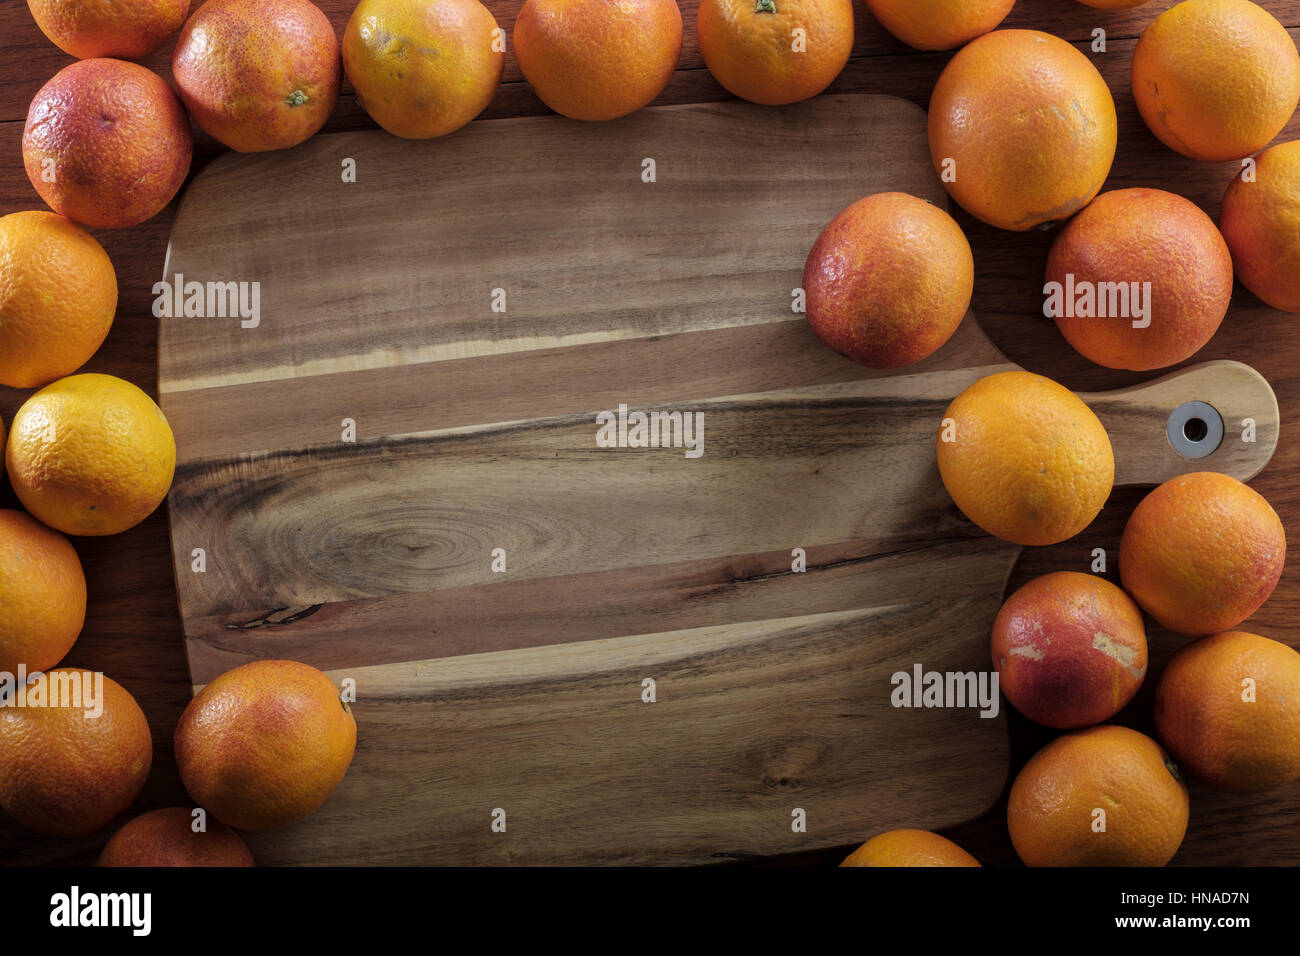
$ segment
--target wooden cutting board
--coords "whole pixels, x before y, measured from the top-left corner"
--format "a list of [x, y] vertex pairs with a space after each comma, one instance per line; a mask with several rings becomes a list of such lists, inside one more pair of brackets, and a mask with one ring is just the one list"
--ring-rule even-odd
[[[838, 209], [868, 193], [894, 188], [946, 203], [928, 159], [923, 111], [895, 98], [842, 94], [776, 110], [735, 103], [656, 108], [604, 125], [544, 117], [479, 122], [447, 139], [414, 144], [377, 131], [317, 137], [291, 152], [218, 158], [187, 190], [173, 230], [164, 275], [198, 282], [260, 282], [257, 326], [227, 316], [161, 319], [160, 400], [178, 435], [179, 466], [169, 505], [177, 582], [194, 684], [253, 658], [299, 658], [356, 683], [359, 744], [350, 775], [317, 815], [293, 829], [250, 838], [260, 863], [676, 863], [722, 861], [849, 843], [891, 826], [947, 827], [984, 812], [1000, 794], [1008, 770], [1005, 723], [970, 710], [891, 707], [894, 672], [988, 670], [988, 632], [1019, 548], [983, 535], [957, 512], [939, 482], [932, 446], [945, 403], [974, 379], [1011, 366], [968, 318], [951, 342], [924, 363], [896, 373], [869, 372], [820, 345], [791, 307], [807, 248]], [[1267, 383], [1245, 365], [1215, 361], [1126, 392], [1087, 396], [1113, 435], [1120, 483], [1142, 483], [1205, 467], [1247, 478], [1262, 469], [1276, 444], [1278, 411]], [[703, 449], [601, 447], [597, 414], [629, 409], [703, 414]], [[1230, 426], [1222, 446], [1199, 462], [1179, 457], [1164, 435], [1168, 412], [1188, 398], [1213, 403]], [[1257, 442], [1238, 441], [1236, 422], [1255, 418]]]

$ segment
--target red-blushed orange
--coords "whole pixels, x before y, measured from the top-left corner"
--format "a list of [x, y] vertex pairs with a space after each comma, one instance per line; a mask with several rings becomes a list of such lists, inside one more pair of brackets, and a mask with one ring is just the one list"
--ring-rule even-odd
[[1071, 729], [1100, 723], [1111, 718], [1133, 698], [1147, 673], [1148, 649], [1140, 608], [1117, 586], [1096, 575], [1065, 571], [1035, 577], [1009, 596], [995, 619], [991, 647], [1001, 690], [1016, 709], [1030, 719], [1054, 728]]
[[329, 677], [312, 666], [292, 661], [264, 660], [242, 665], [220, 675], [198, 693], [183, 712], [175, 732], [175, 754], [182, 782], [196, 802], [219, 820], [239, 829], [261, 830], [287, 826], [308, 817], [320, 807], [346, 774], [354, 753], [357, 730], [354, 716]]
[[195, 810], [187, 807], [173, 807], [150, 812], [135, 818], [117, 831], [102, 850], [97, 865], [101, 867], [248, 867], [255, 864], [246, 844], [236, 832], [218, 821], [202, 818], [202, 829], [196, 830]]
[[901, 191], [869, 195], [842, 210], [818, 237], [807, 258], [803, 274], [807, 319], [814, 332], [832, 348], [869, 367], [894, 368], [912, 364], [935, 352], [951, 337], [968, 310], [973, 287], [974, 267], [970, 246], [960, 227], [942, 208]]
[[172, 71], [181, 99], [199, 127], [229, 148], [242, 152], [268, 151], [293, 147], [314, 135], [331, 115], [340, 93], [342, 76], [340, 45], [328, 16], [308, 0], [206, 0], [185, 23], [173, 55]]
[[1049, 252], [1045, 285], [1061, 291], [1056, 301], [1045, 306], [1069, 343], [1086, 358], [1109, 368], [1145, 371], [1176, 364], [1192, 356], [1212, 338], [1226, 315], [1233, 288], [1233, 264], [1227, 244], [1209, 216], [1188, 199], [1160, 189], [1134, 188], [1103, 192], [1064, 226]]
[[27, 175], [37, 193], [58, 214], [91, 228], [122, 228], [136, 225], [158, 214], [178, 192], [190, 169], [193, 147], [189, 120], [177, 97], [162, 78], [139, 64], [113, 59], [100, 58], [77, 61], [59, 71], [37, 93], [29, 107], [21, 145]]

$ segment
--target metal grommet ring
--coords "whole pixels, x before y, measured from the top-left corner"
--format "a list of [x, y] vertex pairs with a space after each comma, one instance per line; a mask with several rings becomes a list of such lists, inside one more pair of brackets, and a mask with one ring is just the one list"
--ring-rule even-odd
[[1214, 407], [1202, 401], [1188, 401], [1177, 407], [1168, 417], [1166, 432], [1171, 446], [1182, 456], [1191, 459], [1198, 459], [1206, 457], [1215, 451], [1221, 443], [1224, 435], [1223, 419]]

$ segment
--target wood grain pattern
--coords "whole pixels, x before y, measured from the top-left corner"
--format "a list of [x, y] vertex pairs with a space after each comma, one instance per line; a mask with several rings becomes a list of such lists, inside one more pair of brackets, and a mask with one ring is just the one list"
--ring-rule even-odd
[[[1245, 481], [1255, 477], [1270, 461], [1279, 441], [1279, 411], [1275, 394], [1265, 378], [1254, 369], [1240, 362], [1217, 360], [1174, 371], [1140, 385], [1105, 393], [1084, 393], [1080, 396], [1093, 408], [1106, 428], [1116, 455], [1116, 485], [1154, 485], [1181, 474], [1199, 471], [1219, 471]], [[1170, 412], [1190, 400], [1209, 403], [1223, 419], [1226, 434], [1218, 447], [1208, 455], [1198, 459], [1181, 456], [1167, 438], [1166, 425]], [[1245, 428], [1248, 419], [1254, 428]]]
[[[169, 501], [178, 587], [196, 685], [248, 658], [291, 655], [357, 681], [363, 728], [357, 767], [316, 820], [287, 834], [259, 837], [259, 855], [273, 863], [340, 860], [316, 834], [346, 834], [349, 854], [378, 862], [689, 862], [777, 853], [789, 843], [789, 798], [824, 820], [817, 839], [828, 842], [909, 819], [949, 823], [978, 812], [1004, 782], [1002, 723], [965, 712], [943, 718], [889, 706], [890, 676], [917, 663], [943, 671], [987, 670], [986, 636], [1017, 547], [982, 536], [956, 511], [938, 479], [932, 444], [945, 404], [975, 379], [1010, 366], [968, 317], [957, 336], [924, 364], [884, 374], [831, 354], [788, 308], [806, 249], [832, 214], [861, 192], [900, 188], [944, 202], [927, 157], [920, 111], [894, 99], [836, 95], [790, 111], [739, 105], [651, 108], [622, 124], [582, 125], [554, 118], [486, 122], [453, 145], [401, 143], [376, 132], [320, 137], [287, 160], [234, 156], [213, 165], [182, 201], [165, 272], [201, 282], [258, 279], [264, 292], [262, 323], [246, 330], [231, 318], [164, 318], [160, 343], [160, 399], [180, 438], [180, 471]], [[1162, 425], [1171, 408], [1193, 394], [1260, 417], [1261, 442], [1228, 443], [1199, 464], [1250, 477], [1265, 465], [1277, 440], [1276, 406], [1267, 382], [1243, 364], [1210, 362], [1141, 389], [1091, 396], [1114, 425], [1126, 481], [1153, 483], [1192, 465], [1170, 454]], [[707, 451], [694, 461], [677, 448], [634, 451], [596, 446], [594, 414], [604, 405], [646, 406], [704, 419]], [[504, 186], [526, 175], [539, 155], [555, 170], [537, 184], [549, 200], [520, 211]], [[475, 816], [491, 804], [523, 818], [519, 839], [498, 842]], [[493, 284], [526, 291], [521, 315], [485, 316], [484, 291]], [[638, 673], [658, 681], [666, 706], [646, 718]], [[354, 157], [367, 185], [333, 182], [339, 156]], [[641, 154], [657, 157], [662, 180], [646, 185], [636, 175]], [[340, 414], [357, 421], [363, 437], [340, 444]], [[489, 143], [500, 160], [486, 173], [470, 160]], [[808, 572], [791, 572], [791, 548], [808, 550]], [[378, 798], [393, 810], [379, 823], [367, 811]], [[493, 573], [493, 548], [507, 554], [508, 574]], [[211, 562], [202, 574], [190, 570], [195, 547]]]
[[[130, 815], [187, 802], [171, 753], [171, 731], [191, 692], [172, 580], [166, 517], [161, 511], [137, 528], [114, 538], [77, 541], [89, 581], [91, 598], [87, 625], [66, 663], [107, 671], [137, 695], [149, 719], [155, 742], [154, 773]], [[1148, 376], [1097, 368], [1073, 352], [1041, 312], [1040, 284], [1052, 232], [1008, 235], [954, 210], [975, 251], [977, 278], [974, 306], [983, 328], [1010, 359], [1078, 389], [1099, 390], [1135, 384]], [[1127, 68], [1135, 37], [1167, 4], [1151, 3], [1114, 14], [1059, 0], [1019, 0], [1006, 25], [1050, 30], [1082, 45], [1093, 26], [1105, 26], [1111, 39], [1106, 55], [1091, 55], [1114, 93], [1120, 120], [1119, 150], [1106, 188], [1141, 185], [1171, 189], [1190, 198], [1214, 216], [1232, 164], [1199, 164], [1168, 151], [1145, 129], [1128, 92]], [[1259, 795], [1221, 794], [1192, 781], [1192, 822], [1174, 865], [1300, 864], [1300, 784]], [[96, 233], [116, 264], [121, 292], [117, 323], [88, 369], [122, 375], [153, 394], [156, 387], [157, 322], [149, 318], [152, 284], [159, 278], [175, 204], [152, 221], [130, 230]], [[58, 69], [72, 61], [41, 36], [21, 2], [0, 7], [0, 213], [41, 206], [18, 159], [23, 117], [32, 94]], [[1295, 435], [1294, 409], [1300, 406], [1300, 328], [1238, 286], [1227, 321], [1194, 360], [1244, 359], [1264, 374], [1277, 392], [1285, 435]], [[855, 54], [831, 92], [892, 93], [925, 107], [931, 87], [949, 55], [909, 52], [880, 29], [862, 3], [856, 2], [858, 37]], [[1093, 526], [1067, 544], [1023, 551], [1008, 588], [1051, 570], [1087, 570], [1093, 549], [1105, 548], [1113, 561], [1123, 523], [1145, 489], [1118, 488]], [[91, 864], [112, 829], [78, 840], [49, 840], [0, 817], [0, 862], [7, 864]], [[1300, 526], [1300, 488], [1292, 478], [1300, 464], [1300, 445], [1284, 437], [1271, 464], [1253, 481], [1291, 528]], [[730, 99], [699, 65], [693, 36], [693, 0], [682, 0], [687, 36], [682, 65], [659, 103], [715, 102]], [[1005, 832], [1005, 797], [987, 815], [946, 831], [988, 866], [1018, 862]], [[1251, 619], [1250, 629], [1292, 643], [1300, 602], [1300, 569], [1289, 563], [1271, 600]], [[1151, 734], [1151, 690], [1169, 656], [1186, 640], [1148, 622], [1152, 669], [1141, 693], [1116, 719]], [[537, 115], [547, 112], [526, 84], [515, 80], [504, 83], [484, 118]], [[1009, 713], [1013, 770], [1054, 734]], [[347, 90], [325, 132], [374, 128]], [[818, 830], [774, 863], [835, 863], [848, 849], [803, 853]], [[1261, 4], [1300, 37], [1300, 0], [1260, 0]], [[194, 170], [198, 174], [222, 149], [199, 132]], [[338, 30], [345, 24], [353, 0], [319, 0]], [[0, 414], [10, 417], [29, 392], [0, 388]], [[487, 0], [502, 23], [518, 8], [519, 0]], [[0, 483], [0, 505], [19, 507], [7, 483]], [[167, 77], [168, 50], [146, 61]], [[1293, 118], [1278, 140], [1300, 137], [1300, 119]]]
[[[986, 666], [984, 641], [955, 646], [949, 635], [995, 614], [999, 601], [988, 592], [974, 597], [745, 623], [469, 657], [349, 669], [366, 701], [355, 708], [363, 732], [350, 774], [321, 811], [290, 832], [250, 834], [250, 846], [262, 863], [623, 864], [708, 863], [788, 852], [808, 843], [790, 828], [794, 808], [805, 810], [818, 843], [855, 840], [865, 823], [883, 828], [921, 819], [931, 826], [949, 825], [994, 800], [1006, 780], [1004, 719], [983, 719], [970, 709], [902, 710], [889, 706], [890, 674], [922, 660], [942, 669], [973, 670]], [[506, 810], [507, 833], [493, 833], [489, 825], [494, 808]], [[641, 702], [642, 679], [657, 680], [657, 703]]]
[[[195, 683], [289, 641], [301, 658], [357, 680], [365, 719], [358, 766], [313, 826], [346, 832], [351, 852], [386, 861], [642, 862], [681, 862], [776, 852], [789, 842], [789, 782], [840, 833], [917, 812], [944, 825], [978, 813], [1002, 788], [1006, 747], [1002, 721], [971, 714], [926, 718], [888, 706], [889, 676], [926, 650], [939, 670], [971, 670], [982, 651], [924, 603], [968, 602], [967, 619], [990, 618], [998, 585], [972, 593], [968, 581], [1005, 579], [1017, 549], [988, 540], [975, 544], [939, 488], [930, 443], [941, 406], [985, 369], [1006, 367], [973, 324], [926, 367], [874, 376], [824, 349], [790, 307], [806, 250], [829, 217], [863, 190], [900, 189], [945, 202], [927, 158], [922, 111], [900, 100], [840, 95], [794, 111], [733, 104], [648, 109], [617, 124], [579, 124], [552, 117], [489, 122], [448, 143], [403, 143], [376, 132], [318, 138], [290, 158], [232, 157], [215, 164], [186, 194], [170, 242], [166, 274], [197, 281], [261, 281], [263, 321], [251, 330], [230, 319], [164, 318], [160, 338], [160, 399], [179, 436], [180, 466], [170, 501], [178, 585]], [[597, 447], [599, 399], [643, 408], [648, 385], [658, 411], [704, 417], [705, 454]], [[456, 808], [516, 807], [519, 840], [492, 846]], [[308, 829], [263, 839], [265, 860], [331, 859]], [[916, 760], [890, 756], [900, 749], [975, 778], [966, 791], [911, 779]], [[642, 676], [655, 678], [667, 703], [654, 718], [638, 711]], [[395, 786], [406, 794], [380, 824], [365, 809]], [[339, 408], [361, 428], [355, 444], [339, 443], [339, 421], [320, 406]], [[506, 316], [489, 311], [489, 291], [499, 284], [512, 296]], [[358, 183], [343, 185], [335, 172], [343, 155], [357, 159]], [[518, 203], [509, 186], [527, 180], [547, 202]], [[791, 573], [791, 550], [813, 551], [811, 574]], [[934, 548], [955, 558], [949, 567], [915, 559]], [[657, 158], [656, 182], [641, 181], [641, 157]], [[864, 483], [887, 470], [894, 480], [864, 495]], [[492, 572], [492, 549], [504, 549], [509, 573]], [[207, 571], [190, 571], [193, 548], [206, 549]], [[417, 795], [398, 782], [413, 772], [424, 779]]]
[[[411, 142], [365, 133], [317, 137], [288, 155], [225, 156], [204, 172], [180, 206], [164, 274], [192, 281], [261, 281], [265, 330], [220, 320], [164, 322], [161, 381], [164, 393], [636, 339], [792, 319], [791, 290], [799, 285], [804, 253], [829, 218], [861, 192], [888, 185], [943, 203], [943, 192], [929, 168], [923, 115], [914, 105], [893, 98], [840, 96], [776, 110], [735, 103], [645, 110], [611, 123], [584, 123], [553, 117], [482, 122], [447, 140]], [[357, 182], [343, 182], [340, 163], [347, 157], [356, 162]], [[654, 183], [642, 181], [645, 159], [655, 162]], [[506, 293], [505, 312], [492, 308], [496, 288]], [[499, 371], [486, 364], [476, 370], [485, 378]]]

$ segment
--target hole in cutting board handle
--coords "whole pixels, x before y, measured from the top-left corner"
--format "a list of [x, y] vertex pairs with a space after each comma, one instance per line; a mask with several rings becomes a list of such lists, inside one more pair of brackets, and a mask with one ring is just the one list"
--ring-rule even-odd
[[1198, 459], [1206, 457], [1215, 451], [1223, 441], [1224, 429], [1222, 417], [1214, 407], [1204, 402], [1188, 401], [1177, 407], [1168, 418], [1166, 432], [1171, 446], [1182, 456], [1191, 459]]

